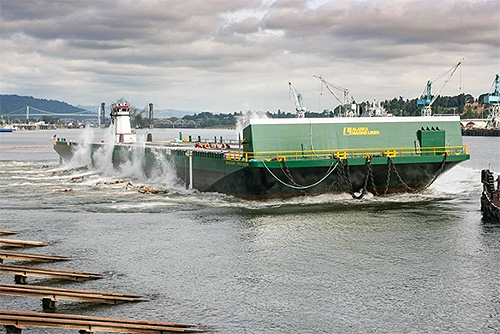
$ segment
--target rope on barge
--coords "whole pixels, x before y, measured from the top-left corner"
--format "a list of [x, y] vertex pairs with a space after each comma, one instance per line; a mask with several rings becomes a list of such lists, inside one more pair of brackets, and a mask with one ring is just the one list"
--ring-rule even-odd
[[300, 185], [294, 181], [293, 180], [291, 176], [286, 173], [283, 173], [295, 184], [289, 184], [283, 181], [276, 176], [270, 169], [262, 159], [262, 164], [266, 169], [273, 177], [274, 178], [282, 184], [287, 187], [298, 190], [303, 190], [311, 188], [318, 185], [331, 175], [338, 165], [338, 161], [333, 167], [333, 161], [326, 173], [321, 179], [314, 183], [309, 185]]
[[[391, 156], [387, 154], [387, 175], [383, 194], [379, 193], [375, 184], [374, 175], [371, 164], [372, 156], [368, 155], [365, 163], [366, 169], [363, 186], [359, 195], [354, 191], [349, 169], [349, 162], [346, 157], [344, 164], [339, 156], [333, 160], [324, 176], [317, 181], [309, 185], [301, 185], [295, 181], [286, 163], [284, 158], [275, 160], [279, 165], [282, 172], [291, 183], [287, 183], [274, 174], [264, 160], [260, 160], [265, 168], [273, 178], [286, 187], [298, 190], [305, 190], [316, 186], [325, 181], [335, 170], [339, 178], [338, 187], [342, 189], [343, 185], [347, 187], [350, 195], [355, 199], [362, 199], [369, 191], [378, 196], [388, 194], [392, 170], [400, 183], [405, 187], [408, 192], [414, 193], [419, 190], [409, 186], [402, 178]], [[425, 188], [429, 187], [442, 173], [446, 164], [447, 158], [447, 153], [444, 153], [443, 158], [436, 172], [428, 183]], [[368, 190], [370, 185], [371, 191]]]

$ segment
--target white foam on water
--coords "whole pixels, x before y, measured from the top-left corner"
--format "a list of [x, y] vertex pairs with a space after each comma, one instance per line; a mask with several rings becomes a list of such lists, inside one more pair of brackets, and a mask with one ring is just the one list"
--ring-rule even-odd
[[[131, 161], [127, 166], [128, 173], [118, 171], [111, 175], [76, 172], [69, 175], [65, 174], [57, 184], [74, 189], [78, 193], [82, 192], [88, 195], [97, 191], [110, 198], [122, 198], [107, 209], [125, 211], [134, 211], [195, 210], [207, 208], [237, 208], [249, 210], [256, 210], [293, 207], [312, 207], [316, 205], [338, 205], [348, 207], [362, 207], [368, 205], [381, 205], [389, 203], [416, 203], [455, 200], [465, 197], [470, 197], [469, 191], [480, 192], [481, 186], [479, 181], [480, 171], [458, 166], [451, 170], [436, 181], [430, 189], [415, 193], [407, 193], [391, 194], [384, 196], [375, 196], [370, 193], [366, 194], [362, 200], [353, 199], [348, 193], [334, 194], [325, 194], [314, 196], [301, 196], [284, 199], [273, 199], [262, 201], [245, 200], [228, 195], [216, 193], [202, 193], [196, 190], [189, 190], [173, 181], [168, 181], [171, 175], [175, 180], [175, 174], [167, 165], [159, 168], [157, 173], [148, 178], [140, 179], [142, 172], [137, 174], [133, 171], [135, 162]], [[137, 191], [137, 187], [142, 185], [157, 189], [166, 189], [170, 191], [166, 194], [143, 194]], [[70, 178], [84, 176], [83, 180], [76, 183], [71, 183]], [[124, 196], [134, 199], [123, 201]], [[127, 182], [132, 182], [131, 186], [127, 188]], [[163, 157], [160, 151], [158, 157]]]
[[429, 191], [432, 191], [437, 194], [454, 194], [474, 192], [480, 192], [482, 188], [481, 179], [481, 170], [465, 167], [458, 165], [446, 173], [441, 176], [429, 187]]
[[10, 173], [18, 175], [23, 174], [31, 174], [38, 173], [42, 170], [49, 170], [49, 168], [42, 169], [43, 164], [39, 163], [35, 163], [18, 161], [7, 161], [0, 164], [0, 174], [5, 174]]
[[158, 202], [144, 202], [136, 203], [132, 202], [129, 202], [125, 203], [117, 203], [108, 206], [110, 210], [111, 209], [121, 211], [144, 211], [153, 210], [159, 207], [160, 206]]
[[[294, 206], [300, 205], [304, 206], [324, 204], [333, 203], [345, 203], [354, 201], [351, 195], [347, 193], [339, 193], [335, 194], [329, 193], [331, 194], [311, 195], [301, 196], [288, 198], [284, 199], [272, 199], [264, 201], [250, 201], [250, 203], [245, 203], [241, 203], [245, 206], [249, 206], [251, 208], [257, 209], [261, 207]], [[372, 197], [372, 195], [368, 193], [364, 198]]]

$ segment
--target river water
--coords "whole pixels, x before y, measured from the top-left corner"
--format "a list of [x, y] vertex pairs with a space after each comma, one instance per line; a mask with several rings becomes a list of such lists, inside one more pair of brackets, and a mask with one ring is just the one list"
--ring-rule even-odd
[[[72, 257], [72, 261], [36, 265], [44, 267], [102, 273], [104, 279], [82, 282], [29, 278], [29, 284], [140, 294], [150, 301], [112, 306], [60, 301], [57, 312], [99, 316], [172, 321], [191, 324], [218, 333], [500, 333], [500, 226], [482, 221], [479, 202], [481, 193], [480, 172], [485, 167], [500, 173], [500, 138], [464, 137], [464, 144], [470, 145], [471, 158], [439, 178], [429, 189], [418, 194], [403, 194], [354, 200], [347, 195], [329, 195], [270, 201], [246, 201], [223, 195], [188, 191], [177, 185], [170, 169], [164, 169], [162, 178], [145, 179], [133, 170], [73, 169], [77, 165], [59, 165], [58, 156], [50, 146], [51, 131], [0, 133], [0, 229], [11, 229], [20, 232], [15, 238], [50, 242], [49, 246], [28, 251]], [[0, 308], [12, 310], [41, 311], [41, 300], [36, 298], [0, 296]], [[117, 181], [171, 190], [167, 195], [143, 194]], [[182, 136], [193, 135], [235, 137], [231, 130], [183, 130]], [[58, 137], [76, 140], [89, 135], [89, 130], [57, 130]], [[177, 138], [179, 129], [153, 129], [155, 139]], [[31, 328], [28, 333], [69, 332]], [[13, 283], [12, 275], [0, 275], [0, 283]], [[104, 136], [104, 130], [95, 130], [95, 137]]]

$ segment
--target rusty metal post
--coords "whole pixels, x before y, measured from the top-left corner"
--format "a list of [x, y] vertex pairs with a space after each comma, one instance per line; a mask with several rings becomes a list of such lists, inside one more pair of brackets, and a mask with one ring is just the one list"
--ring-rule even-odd
[[7, 334], [22, 334], [22, 329], [24, 328], [13, 325], [5, 325], [6, 331]]
[[16, 284], [27, 284], [28, 277], [23, 275], [15, 275], [14, 279]]
[[54, 298], [42, 298], [42, 308], [45, 310], [53, 310], [57, 308], [57, 300]]
[[85, 330], [79, 330], [78, 333], [81, 334], [94, 334], [94, 332]]

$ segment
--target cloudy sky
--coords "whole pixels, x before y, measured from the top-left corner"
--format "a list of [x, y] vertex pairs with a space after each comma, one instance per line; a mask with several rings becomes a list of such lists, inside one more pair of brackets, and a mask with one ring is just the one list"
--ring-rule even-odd
[[[348, 88], [357, 102], [400, 97], [412, 99], [422, 94], [427, 80], [437, 77], [464, 59], [463, 64], [442, 90], [443, 95], [454, 95], [464, 92], [476, 96], [489, 90], [495, 76], [500, 70], [500, 0], [388, 0], [370, 1], [324, 0], [59, 0], [0, 0], [0, 93], [25, 95], [65, 101], [74, 105], [97, 105], [101, 102], [111, 103], [123, 97], [139, 108], [152, 101], [157, 109], [176, 109], [197, 111], [230, 112], [245, 110], [293, 110], [288, 81], [302, 94], [307, 110], [331, 108], [338, 104], [313, 75], [320, 75], [335, 85]], [[440, 90], [447, 76], [434, 82], [434, 92]]]

